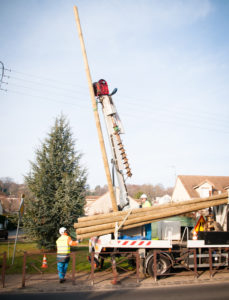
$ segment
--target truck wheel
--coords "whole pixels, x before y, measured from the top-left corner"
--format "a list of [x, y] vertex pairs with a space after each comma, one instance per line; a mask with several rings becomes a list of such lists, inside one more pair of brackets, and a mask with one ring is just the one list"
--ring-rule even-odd
[[[165, 275], [170, 272], [171, 266], [171, 262], [168, 258], [163, 255], [158, 255], [157, 260], [157, 276], [160, 276]], [[152, 277], [154, 277], [154, 260], [153, 256], [152, 256], [149, 261], [147, 266], [147, 270], [148, 274]]]

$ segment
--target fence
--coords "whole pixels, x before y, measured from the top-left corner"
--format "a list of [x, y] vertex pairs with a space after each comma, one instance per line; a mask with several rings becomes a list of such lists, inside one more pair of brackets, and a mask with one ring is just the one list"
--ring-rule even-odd
[[[91, 254], [90, 261], [91, 259], [91, 284], [94, 285], [95, 277], [95, 266], [99, 259], [101, 260], [101, 264], [104, 265], [105, 262], [108, 261], [108, 265], [107, 268], [103, 268], [106, 272], [107, 273], [111, 272], [112, 274], [112, 279], [111, 283], [113, 284], [117, 284], [118, 280], [118, 278], [123, 276], [122, 274], [118, 273], [117, 269], [119, 269], [123, 272], [128, 272], [128, 276], [129, 276], [136, 273], [136, 280], [138, 284], [139, 282], [139, 273], [140, 259], [139, 254], [136, 250], [135, 252], [101, 252], [96, 260], [94, 251]], [[127, 269], [126, 265], [128, 265], [130, 261], [135, 264], [137, 270], [131, 271]], [[125, 266], [125, 268], [123, 265], [124, 262]]]
[[[40, 255], [44, 257], [44, 255], [47, 257], [47, 261], [52, 261], [48, 263], [46, 268], [42, 268], [41, 263], [42, 260], [40, 258], [39, 260], [34, 258], [35, 255], [37, 259], [37, 254], [30, 254], [26, 252], [24, 252], [23, 260], [22, 273], [22, 287], [24, 288], [27, 280], [33, 280], [32, 275], [33, 274], [39, 274], [42, 276], [34, 280], [55, 280], [58, 278], [50, 278], [44, 277], [45, 273], [46, 270], [51, 269], [56, 273], [57, 273], [57, 269], [56, 264], [57, 264], [56, 259], [56, 252], [54, 253], [43, 253]], [[72, 259], [71, 268], [72, 266], [71, 278], [73, 286], [75, 283], [75, 273], [76, 257], [76, 253], [72, 252], [70, 255]], [[52, 259], [48, 259], [48, 258], [52, 257], [53, 256], [55, 257]], [[30, 272], [30, 276], [25, 277], [27, 274], [28, 276]]]
[[219, 271], [220, 268], [224, 267], [226, 268], [222, 271], [222, 268], [220, 271], [220, 272], [226, 271], [224, 270], [228, 271], [229, 265], [229, 248], [215, 249], [217, 248], [209, 248], [209, 270], [211, 279], [218, 271], [219, 273]]
[[6, 258], [6, 252], [2, 252], [4, 253], [0, 253], [0, 257], [2, 257], [2, 261], [1, 268], [2, 268], [1, 275], [2, 286], [4, 289], [5, 285], [5, 281], [6, 265], [7, 256]]
[[[198, 272], [199, 268], [202, 267], [208, 270], [211, 278], [218, 272], [228, 272], [229, 264], [229, 248], [206, 248], [204, 253], [197, 253], [198, 249], [170, 250], [153, 250], [153, 259], [152, 272], [156, 282], [161, 275], [161, 265], [160, 259], [165, 259], [170, 262], [166, 265], [167, 270], [162, 274], [167, 276], [172, 275], [183, 275], [176, 272], [177, 268], [189, 270], [189, 273], [185, 273], [185, 275], [190, 274], [196, 278], [200, 275]], [[97, 256], [93, 251], [90, 256], [91, 262], [91, 269], [88, 274], [88, 280], [93, 285], [98, 278], [102, 281], [102, 276], [106, 276], [105, 280], [112, 278], [112, 284], [116, 284], [120, 278], [136, 278], [137, 283], [139, 283], [139, 275], [140, 259], [138, 251], [134, 252], [102, 252]], [[40, 274], [35, 280], [57, 280], [56, 253], [39, 253], [39, 254], [24, 252], [22, 259], [22, 271], [21, 286], [25, 288], [27, 280], [33, 280], [34, 274]], [[6, 272], [13, 266], [7, 263], [7, 253], [3, 251], [0, 255], [0, 261], [1, 283], [2, 288], [5, 288], [6, 284]], [[73, 285], [75, 285], [76, 275], [76, 258], [77, 252], [71, 252], [71, 263], [69, 266], [70, 271], [67, 275], [71, 280]], [[48, 263], [48, 268], [44, 269], [41, 267], [42, 263], [43, 254], [46, 254]], [[100, 272], [99, 268], [94, 266], [97, 261], [97, 257], [104, 266], [104, 272]], [[56, 278], [49, 276], [46, 279], [46, 270], [53, 275], [56, 274]], [[134, 268], [129, 269], [129, 264], [130, 260], [133, 264]], [[171, 268], [175, 271], [170, 272]]]
[[[5, 288], [6, 286], [6, 276], [8, 271], [12, 268], [13, 268], [13, 266], [10, 261], [9, 254], [9, 252], [7, 257], [7, 252], [5, 251], [1, 253], [0, 254], [0, 264], [1, 276], [2, 288]], [[21, 251], [16, 251], [19, 252]]]
[[[186, 249], [185, 251], [179, 250], [154, 250], [153, 253], [153, 273], [155, 281], [157, 281], [158, 277], [164, 275], [171, 275], [178, 274], [178, 272], [175, 272], [176, 267], [181, 267], [191, 272], [192, 273], [196, 279], [199, 275], [197, 269], [197, 260], [196, 249]], [[163, 258], [167, 260], [165, 261], [169, 261], [169, 262], [166, 266], [167, 269], [161, 274], [160, 264], [163, 259]], [[174, 272], [170, 273], [170, 271], [171, 267], [173, 267]], [[192, 257], [192, 261], [190, 261], [190, 257]]]

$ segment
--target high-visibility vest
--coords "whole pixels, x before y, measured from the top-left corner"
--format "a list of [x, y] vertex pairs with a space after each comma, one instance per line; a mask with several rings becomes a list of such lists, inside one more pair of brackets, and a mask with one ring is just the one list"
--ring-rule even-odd
[[147, 199], [142, 205], [143, 208], [147, 207], [151, 207], [151, 204]]
[[57, 254], [70, 254], [70, 246], [68, 242], [69, 236], [65, 235], [61, 235], [56, 242], [57, 246]]

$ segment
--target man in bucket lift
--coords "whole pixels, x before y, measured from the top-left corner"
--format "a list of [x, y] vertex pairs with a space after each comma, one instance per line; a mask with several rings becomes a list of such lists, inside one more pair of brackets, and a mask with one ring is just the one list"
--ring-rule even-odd
[[67, 271], [68, 266], [70, 259], [70, 246], [76, 246], [78, 245], [78, 241], [73, 241], [69, 235], [68, 237], [67, 230], [65, 227], [61, 227], [59, 230], [60, 235], [61, 235], [57, 240], [56, 242], [57, 246], [57, 266], [60, 283], [63, 283], [65, 280], [65, 275]]
[[[151, 207], [151, 203], [150, 202], [147, 198], [147, 195], [146, 194], [142, 194], [140, 198], [141, 200], [141, 206], [142, 208]], [[148, 224], [147, 224], [144, 226], [145, 230], [145, 237], [147, 240], [151, 240], [151, 231], [152, 233], [151, 227], [151, 223], [150, 223]]]

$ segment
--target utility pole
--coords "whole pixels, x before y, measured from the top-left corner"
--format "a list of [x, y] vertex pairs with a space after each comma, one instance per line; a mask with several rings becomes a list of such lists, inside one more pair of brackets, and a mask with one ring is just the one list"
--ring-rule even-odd
[[23, 217], [24, 211], [24, 199], [25, 195], [23, 193], [21, 196], [21, 200], [19, 209], [18, 214], [18, 221], [16, 235], [14, 246], [14, 249], [12, 259], [12, 264], [14, 264], [15, 255], [16, 249], [17, 239], [18, 241], [19, 228], [22, 215]]
[[76, 23], [82, 51], [85, 68], [90, 94], [95, 119], [97, 130], [100, 146], [103, 160], [105, 172], [107, 180], [109, 193], [110, 195], [112, 206], [114, 212], [118, 211], [115, 195], [110, 172], [105, 146], [101, 126], [99, 115], [93, 87], [92, 82], [89, 66], [87, 57], [85, 45], [84, 43], [82, 31], [77, 7], [75, 5], [74, 7], [74, 11]]
[[4, 82], [3, 79], [4, 81], [4, 77], [9, 78], [9, 76], [5, 75], [5, 71], [12, 71], [10, 70], [5, 68], [3, 62], [0, 61], [1, 70], [0, 79], [0, 90], [7, 92], [7, 89], [2, 88], [3, 83], [4, 84], [8, 84], [8, 82]]

